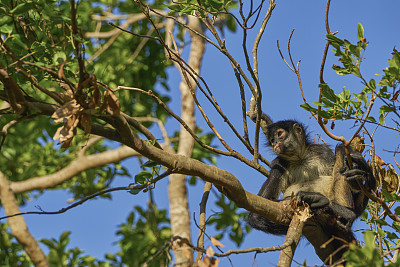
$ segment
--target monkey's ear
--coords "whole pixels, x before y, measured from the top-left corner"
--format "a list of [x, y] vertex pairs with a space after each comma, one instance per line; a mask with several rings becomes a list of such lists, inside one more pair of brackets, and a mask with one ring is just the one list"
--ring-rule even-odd
[[304, 133], [303, 128], [300, 124], [296, 123], [293, 125], [293, 130], [295, 131], [296, 135], [304, 135]]

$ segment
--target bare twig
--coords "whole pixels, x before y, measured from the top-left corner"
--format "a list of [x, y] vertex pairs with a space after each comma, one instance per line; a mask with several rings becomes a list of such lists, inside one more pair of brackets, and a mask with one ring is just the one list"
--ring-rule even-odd
[[0, 221], [4, 219], [22, 215], [31, 215], [35, 214], [44, 215], [51, 215], [65, 213], [65, 212], [82, 204], [89, 200], [101, 195], [116, 191], [127, 190], [131, 191], [134, 190], [135, 194], [139, 192], [139, 190], [142, 190], [147, 188], [151, 185], [166, 177], [171, 174], [172, 174], [172, 171], [168, 170], [162, 174], [143, 185], [129, 186], [112, 188], [100, 191], [85, 197], [82, 199], [68, 206], [57, 211], [47, 212], [49, 211], [38, 211], [22, 212], [0, 217]]

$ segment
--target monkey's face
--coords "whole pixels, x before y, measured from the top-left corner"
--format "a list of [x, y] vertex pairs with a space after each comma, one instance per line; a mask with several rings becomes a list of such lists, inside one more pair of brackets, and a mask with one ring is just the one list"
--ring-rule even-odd
[[275, 131], [275, 132], [272, 136], [269, 141], [269, 144], [272, 148], [275, 153], [279, 155], [285, 152], [285, 147], [284, 143], [288, 135], [288, 132], [284, 129], [280, 128]]
[[285, 158], [289, 160], [292, 159], [297, 160], [297, 159], [304, 149], [305, 145], [304, 130], [301, 125], [295, 122], [291, 121], [285, 121], [283, 122], [279, 122], [273, 125], [269, 128], [268, 137], [268, 144], [273, 150], [277, 155]]

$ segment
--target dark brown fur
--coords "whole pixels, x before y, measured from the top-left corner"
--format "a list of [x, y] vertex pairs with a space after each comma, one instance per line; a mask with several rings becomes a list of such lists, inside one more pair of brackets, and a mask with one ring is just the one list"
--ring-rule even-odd
[[[269, 177], [262, 186], [258, 194], [265, 198], [278, 201], [279, 194], [283, 192], [283, 199], [288, 198], [292, 195], [297, 196], [298, 200], [307, 202], [314, 211], [314, 216], [308, 220], [302, 232], [314, 247], [319, 257], [326, 263], [332, 260], [337, 261], [347, 249], [346, 244], [355, 240], [351, 228], [353, 222], [365, 209], [368, 199], [353, 187], [357, 179], [364, 181], [368, 189], [374, 190], [377, 185], [370, 169], [361, 155], [352, 151], [351, 155], [355, 162], [356, 171], [351, 171], [346, 164], [343, 145], [335, 148], [335, 155], [328, 145], [314, 144], [310, 142], [303, 126], [295, 121], [281, 121], [272, 124], [262, 131], [267, 135], [269, 145], [277, 155], [272, 164], [271, 172]], [[249, 224], [257, 229], [274, 234], [286, 234], [287, 226], [274, 223], [257, 214], [250, 213], [248, 219]], [[334, 240], [324, 248], [320, 247], [330, 239]]]

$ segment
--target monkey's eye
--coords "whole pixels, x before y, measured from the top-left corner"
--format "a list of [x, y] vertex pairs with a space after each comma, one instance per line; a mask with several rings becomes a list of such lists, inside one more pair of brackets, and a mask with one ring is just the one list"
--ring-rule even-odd
[[280, 130], [277, 130], [277, 135], [278, 137], [282, 137], [284, 134], [285, 130], [282, 129], [278, 129]]
[[275, 140], [274, 139], [270, 139], [270, 144], [273, 144]]

